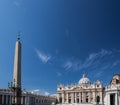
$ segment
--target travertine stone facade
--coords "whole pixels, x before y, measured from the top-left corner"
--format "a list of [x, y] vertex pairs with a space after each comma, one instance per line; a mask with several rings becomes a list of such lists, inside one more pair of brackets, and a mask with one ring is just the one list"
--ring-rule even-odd
[[117, 75], [114, 75], [112, 81], [111, 79], [110, 85], [106, 87], [105, 91], [104, 104], [107, 105], [120, 105], [120, 75], [119, 74], [115, 74]]
[[103, 104], [103, 86], [101, 82], [100, 81], [96, 81], [96, 82], [92, 84], [88, 78], [87, 78], [85, 74], [84, 73], [82, 77], [79, 81], [78, 84], [67, 86], [63, 86], [65, 85], [60, 84], [57, 89], [57, 98], [59, 103], [65, 104], [72, 103], [72, 104], [74, 103], [85, 104], [83, 103], [93, 104], [100, 103], [98, 104]]
[[[21, 101], [21, 105], [53, 105], [51, 104], [56, 103], [56, 97], [54, 96], [49, 96], [41, 95], [25, 91], [23, 91], [22, 94]], [[0, 105], [13, 105], [12, 98], [13, 100], [13, 95], [14, 95], [12, 91], [9, 89], [0, 89]]]

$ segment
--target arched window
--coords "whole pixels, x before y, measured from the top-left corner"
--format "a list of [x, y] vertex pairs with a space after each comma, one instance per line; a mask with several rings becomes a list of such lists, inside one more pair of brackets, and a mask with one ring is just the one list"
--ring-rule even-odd
[[99, 87], [99, 85], [96, 86]]
[[98, 95], [96, 99], [97, 103], [98, 105], [100, 101], [100, 97]]

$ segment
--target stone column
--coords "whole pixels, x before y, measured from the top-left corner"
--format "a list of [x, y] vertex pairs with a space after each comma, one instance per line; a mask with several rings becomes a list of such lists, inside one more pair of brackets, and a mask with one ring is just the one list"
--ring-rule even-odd
[[118, 105], [120, 105], [120, 95], [119, 93], [118, 100], [119, 98]]
[[88, 103], [91, 103], [91, 93], [89, 91], [88, 96]]
[[97, 93], [93, 92], [93, 103], [96, 104], [96, 94]]
[[100, 94], [100, 104], [103, 104], [103, 95], [101, 91]]
[[81, 97], [82, 93], [80, 91], [79, 96], [79, 103], [81, 103]]
[[27, 100], [25, 101], [27, 101], [27, 105], [29, 105], [29, 102], [30, 98], [31, 97], [27, 96]]
[[84, 104], [86, 101], [86, 96], [84, 91], [82, 99]]
[[71, 103], [74, 103], [74, 93], [70, 93], [72, 94], [71, 101]]
[[84, 101], [86, 104], [86, 91], [84, 94]]
[[64, 93], [62, 93], [62, 103], [64, 103]]
[[83, 104], [83, 92], [81, 92], [80, 102], [82, 100], [81, 104], [82, 102]]
[[77, 93], [75, 91], [75, 103], [77, 103]]
[[[28, 104], [29, 102], [29, 98], [27, 94], [26, 93], [25, 101], [26, 105], [30, 105]], [[58, 97], [58, 101], [59, 103], [59, 99]]]
[[25, 104], [27, 105], [27, 98], [28, 98], [26, 94], [25, 96]]
[[118, 94], [116, 92], [115, 97], [115, 105], [118, 105]]
[[2, 104], [4, 104], [4, 95], [2, 95]]
[[66, 93], [66, 103], [68, 103], [68, 93]]
[[[57, 93], [57, 99], [59, 103], [59, 97], [60, 99], [59, 93]], [[27, 98], [28, 100], [27, 92], [26, 94], [26, 104], [27, 102]]]
[[107, 101], [106, 105], [110, 105], [110, 94], [107, 94]]

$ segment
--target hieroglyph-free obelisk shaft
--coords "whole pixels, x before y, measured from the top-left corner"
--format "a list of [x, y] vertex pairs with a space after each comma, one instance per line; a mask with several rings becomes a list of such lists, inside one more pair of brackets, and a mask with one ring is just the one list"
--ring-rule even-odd
[[14, 93], [15, 97], [14, 96], [15, 101], [14, 99], [15, 103], [15, 105], [21, 105], [21, 43], [19, 39], [16, 43], [15, 48], [14, 64], [14, 70], [13, 83], [15, 89]]

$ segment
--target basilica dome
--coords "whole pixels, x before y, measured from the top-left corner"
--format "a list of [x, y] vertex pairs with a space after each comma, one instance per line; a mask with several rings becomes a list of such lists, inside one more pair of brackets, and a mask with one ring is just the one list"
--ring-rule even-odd
[[90, 82], [90, 81], [86, 76], [84, 73], [82, 77], [79, 81], [78, 84], [89, 84]]

